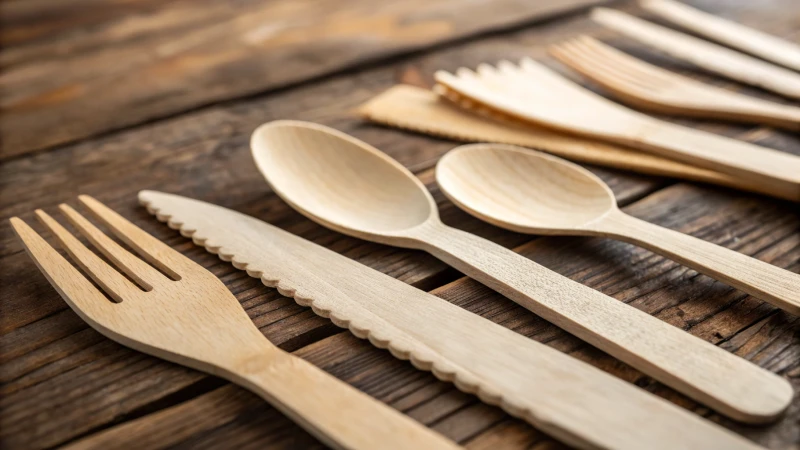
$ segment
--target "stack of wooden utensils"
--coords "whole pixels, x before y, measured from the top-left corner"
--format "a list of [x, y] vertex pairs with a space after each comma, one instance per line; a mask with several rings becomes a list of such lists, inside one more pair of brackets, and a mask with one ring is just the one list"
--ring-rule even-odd
[[[669, 123], [627, 108], [584, 89], [531, 59], [436, 74], [437, 92], [398, 85], [365, 105], [361, 112], [371, 120], [429, 134], [485, 143], [458, 147], [439, 160], [435, 178], [449, 199], [470, 214], [503, 228], [521, 233], [608, 236], [644, 246], [796, 315], [800, 313], [800, 279], [798, 275], [716, 245], [633, 218], [620, 211], [609, 188], [590, 171], [560, 158], [725, 185], [800, 202], [800, 157]], [[582, 448], [635, 449], [751, 449], [760, 447], [740, 436], [589, 365], [349, 259], [257, 219], [201, 201], [154, 191], [141, 191], [138, 199], [152, 214], [208, 250], [362, 338], [537, 427], [565, 443]], [[250, 140], [254, 161], [275, 193], [306, 217], [336, 231], [383, 244], [423, 250], [591, 344], [732, 419], [757, 425], [778, 419], [795, 395], [787, 380], [643, 312], [556, 273], [490, 241], [442, 224], [432, 195], [407, 169], [375, 148], [335, 130], [308, 122], [276, 121], [257, 128]], [[101, 333], [132, 348], [229, 379], [256, 392], [331, 447], [353, 449], [413, 449], [456, 448], [456, 444], [266, 341], [228, 289], [214, 275], [90, 197], [80, 196], [81, 203], [118, 238], [113, 240], [68, 204], [59, 209], [99, 253], [95, 253], [43, 210], [36, 214], [74, 262], [76, 268], [21, 219], [11, 218], [12, 226], [38, 267], [71, 307]], [[800, 108], [767, 102], [704, 84], [650, 65], [585, 36], [554, 46], [552, 55], [629, 104], [656, 112], [769, 124], [800, 130]], [[598, 22], [705, 69], [800, 99], [800, 74], [614, 11], [599, 8], [591, 15]], [[644, 7], [695, 32], [800, 71], [800, 48], [667, 0], [646, 0]]]

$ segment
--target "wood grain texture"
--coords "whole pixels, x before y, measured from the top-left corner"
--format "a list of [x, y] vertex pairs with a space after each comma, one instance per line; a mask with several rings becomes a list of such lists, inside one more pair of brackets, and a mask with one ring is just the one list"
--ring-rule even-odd
[[[536, 429], [359, 340], [204, 251], [151, 218], [134, 200], [138, 189], [155, 189], [198, 198], [253, 215], [390, 275], [442, 297], [516, 331], [583, 360], [721, 424], [773, 450], [792, 448], [800, 438], [800, 405], [797, 398], [779, 423], [754, 429], [728, 421], [563, 332], [492, 291], [459, 275], [425, 253], [376, 245], [333, 233], [301, 217], [265, 188], [262, 177], [249, 163], [248, 138], [254, 128], [263, 121], [285, 118], [316, 121], [345, 131], [378, 147], [414, 171], [434, 194], [444, 222], [518, 251], [541, 264], [635, 306], [783, 376], [799, 389], [798, 323], [792, 316], [666, 259], [627, 244], [596, 238], [541, 238], [527, 244], [531, 237], [489, 226], [459, 210], [437, 190], [431, 167], [455, 142], [373, 126], [355, 118], [349, 111], [401, 81], [429, 88], [436, 69], [455, 70], [504, 57], [545, 56], [547, 46], [587, 32], [639, 58], [690, 77], [772, 100], [781, 100], [755, 89], [728, 85], [595, 26], [583, 14], [446, 46], [364, 70], [357, 70], [284, 91], [223, 104], [34, 155], [17, 158], [0, 165], [0, 218], [19, 215], [27, 221], [35, 207], [52, 208], [82, 192], [91, 194], [220, 277], [235, 294], [263, 334], [273, 342], [401, 410], [452, 439], [477, 449], [565, 448]], [[212, 377], [129, 350], [97, 334], [69, 309], [23, 253], [4, 220], [0, 222], [0, 448], [37, 448], [62, 445], [83, 436], [87, 445], [104, 430], [117, 431], [117, 441], [183, 448], [321, 448], [321, 444], [253, 394]], [[798, 272], [800, 226], [794, 205], [727, 189], [680, 184], [667, 188], [669, 180], [591, 167], [611, 187], [624, 210], [636, 217], [717, 243], [791, 271]], [[756, 8], [752, 2], [695, 0], [693, 6], [784, 37], [796, 36], [797, 1], [772, 0], [773, 8]], [[682, 121], [692, 126], [800, 155], [798, 136], [766, 129]], [[78, 15], [95, 21], [106, 10], [85, 8]], [[114, 3], [115, 10], [141, 5], [143, 1]], [[21, 4], [57, 6], [60, 2], [41, 0]], [[67, 23], [60, 24], [65, 34], [79, 34]], [[207, 402], [203, 394], [226, 388]], [[54, 25], [61, 12], [51, 14]]]
[[560, 61], [610, 92], [624, 102], [640, 108], [658, 113], [701, 118], [729, 120], [747, 123], [759, 123], [794, 130], [800, 130], [800, 107], [772, 102], [699, 82], [637, 59], [587, 36], [581, 36], [552, 47], [550, 53]]
[[[530, 22], [592, 4], [599, 0], [541, 1], [537, 2], [497, 1], [470, 2], [467, 6], [452, 0], [389, 2], [327, 0], [310, 2], [248, 0], [222, 4], [208, 0], [156, 2], [149, 0], [118, 3], [94, 0], [82, 0], [68, 8], [51, 1], [3, 2], [0, 18], [0, 41], [5, 45], [0, 61], [4, 68], [0, 81], [2, 115], [0, 134], [4, 142], [0, 158], [11, 157], [185, 111], [208, 104], [288, 86], [371, 60], [387, 59], [393, 55], [461, 38], [498, 27]], [[450, 14], [456, 7], [460, 14]]]
[[758, 183], [777, 197], [800, 202], [800, 157], [664, 121], [627, 108], [585, 89], [530, 58], [523, 58], [518, 65], [505, 60], [494, 66], [482, 63], [475, 71], [461, 67], [454, 73], [438, 70], [436, 77], [441, 95], [468, 109], [484, 109], [564, 132], [627, 145], [665, 157]]

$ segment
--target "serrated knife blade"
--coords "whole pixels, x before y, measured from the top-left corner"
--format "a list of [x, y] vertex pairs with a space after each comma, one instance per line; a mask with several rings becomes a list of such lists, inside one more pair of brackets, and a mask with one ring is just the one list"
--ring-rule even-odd
[[498, 406], [564, 442], [582, 448], [636, 449], [713, 448], [740, 449], [761, 448], [746, 439], [585, 363], [332, 251], [252, 217], [218, 206], [189, 198], [153, 191], [141, 191], [138, 198], [157, 218], [233, 265], [313, 310], [380, 348], [389, 349], [394, 356], [411, 362], [416, 368], [432, 371], [439, 379], [453, 383], [462, 391], [475, 394], [484, 402]]

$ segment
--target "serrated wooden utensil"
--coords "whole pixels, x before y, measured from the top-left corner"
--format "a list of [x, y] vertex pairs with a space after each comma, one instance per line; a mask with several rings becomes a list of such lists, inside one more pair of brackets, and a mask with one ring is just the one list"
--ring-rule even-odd
[[[424, 250], [542, 317], [672, 387], [736, 419], [748, 422], [765, 422], [775, 419], [791, 402], [792, 390], [786, 381], [654, 317], [547, 269], [507, 249], [482, 238], [441, 224], [434, 199], [418, 179], [401, 165], [380, 151], [350, 136], [327, 127], [306, 122], [278, 121], [262, 125], [252, 134], [251, 147], [256, 164], [275, 192], [296, 210], [318, 223], [345, 234], [380, 243]], [[744, 376], [754, 381], [734, 386], [728, 383]]]
[[632, 110], [602, 97], [570, 81], [531, 59], [525, 58], [518, 65], [502, 60], [496, 68], [487, 64], [479, 66], [477, 72], [464, 68], [458, 70], [456, 74], [440, 71], [436, 73], [436, 80], [444, 90], [444, 94], [458, 102], [469, 101], [520, 119], [559, 130], [632, 146], [658, 155], [747, 179], [780, 197], [800, 201], [800, 158], [794, 155], [663, 121]]
[[73, 261], [98, 285], [99, 289], [20, 218], [11, 218], [11, 225], [28, 253], [45, 276], [73, 310], [100, 333], [128, 347], [227, 379], [258, 394], [327, 445], [339, 449], [417, 449], [421, 448], [454, 449], [459, 447], [433, 431], [299, 358], [281, 350], [269, 342], [252, 322], [238, 301], [218, 278], [202, 267], [151, 236], [93, 198], [81, 195], [80, 201], [119, 238], [139, 255], [139, 259], [107, 236], [71, 207], [61, 204], [60, 209], [72, 223], [114, 266], [105, 262], [44, 211], [37, 210], [36, 215], [55, 236]]
[[[490, 404], [501, 406], [504, 410], [562, 441], [580, 448], [632, 449], [731, 448], [749, 446], [722, 428], [581, 361], [346, 257], [252, 217], [218, 206], [179, 196], [143, 190], [138, 197], [149, 211], [194, 242], [287, 296], [379, 347], [388, 349], [397, 358], [410, 360], [416, 368], [425, 370]], [[756, 373], [746, 361], [732, 358], [733, 366], [743, 369], [742, 374], [718, 381], [746, 395], [755, 395], [764, 381], [770, 387], [774, 377]]]
[[595, 8], [591, 14], [592, 20], [671, 56], [691, 63], [703, 69], [741, 82], [768, 90], [790, 98], [800, 99], [800, 74], [710, 42], [654, 24], [623, 12], [605, 8]]
[[749, 123], [759, 123], [794, 130], [800, 130], [800, 107], [775, 103], [706, 84], [644, 62], [584, 35], [553, 46], [548, 50], [558, 60], [609, 91], [622, 101], [653, 112], [703, 118], [720, 119]]
[[609, 237], [636, 244], [668, 257], [796, 315], [800, 315], [800, 275], [791, 272], [723, 247], [634, 218], [619, 210], [612, 191], [602, 180], [584, 168], [556, 157], [516, 147], [494, 144], [476, 144], [456, 148], [440, 159], [436, 168], [436, 181], [449, 199], [474, 216], [500, 227], [523, 233], [555, 235], [579, 235]]
[[698, 34], [792, 69], [800, 72], [800, 47], [796, 44], [761, 31], [701, 11], [683, 3], [671, 0], [640, 0], [639, 4], [646, 10]]

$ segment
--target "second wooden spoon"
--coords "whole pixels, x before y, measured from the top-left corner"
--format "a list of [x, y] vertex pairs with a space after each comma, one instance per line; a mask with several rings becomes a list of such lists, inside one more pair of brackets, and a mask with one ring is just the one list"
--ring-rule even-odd
[[670, 258], [796, 315], [800, 315], [800, 275], [788, 271], [718, 245], [637, 219], [619, 210], [612, 192], [604, 182], [583, 167], [553, 156], [519, 147], [495, 144], [478, 144], [458, 147], [439, 160], [436, 171], [437, 181], [445, 194], [456, 204], [473, 215], [500, 227], [523, 233], [558, 235], [582, 235], [610, 237], [638, 245]]

